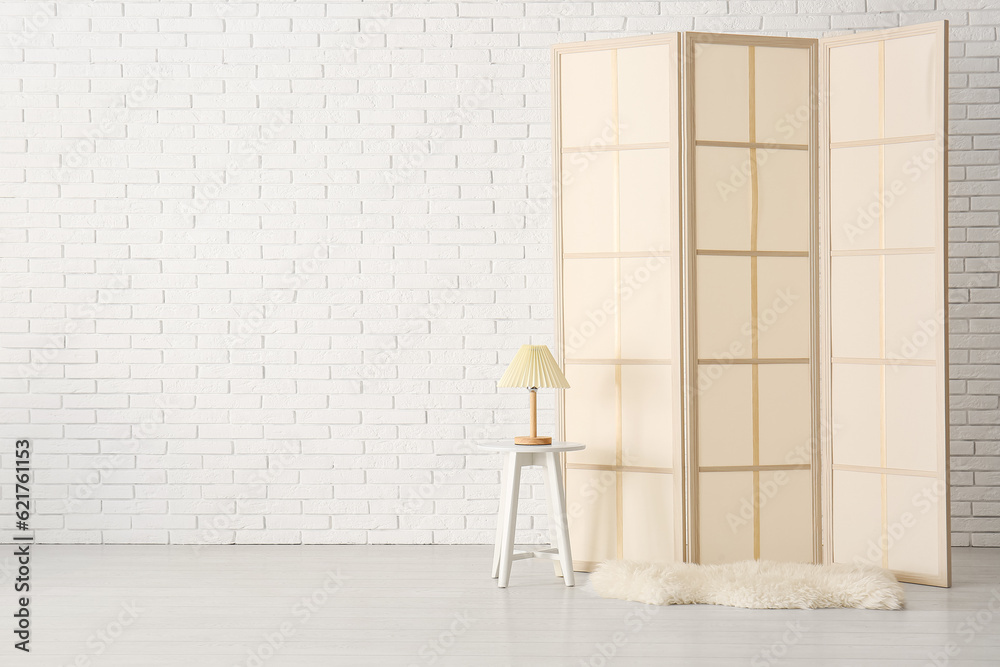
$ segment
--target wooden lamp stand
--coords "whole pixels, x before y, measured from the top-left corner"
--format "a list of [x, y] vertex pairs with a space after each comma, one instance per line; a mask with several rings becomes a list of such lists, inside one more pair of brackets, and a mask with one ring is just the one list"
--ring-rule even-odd
[[537, 437], [537, 387], [529, 387], [530, 401], [530, 436], [517, 436], [514, 441], [516, 445], [548, 445], [552, 443], [552, 437]]

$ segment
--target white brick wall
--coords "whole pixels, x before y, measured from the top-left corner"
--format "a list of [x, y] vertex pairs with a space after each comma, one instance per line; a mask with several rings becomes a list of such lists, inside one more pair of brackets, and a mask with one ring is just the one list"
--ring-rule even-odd
[[[497, 459], [446, 453], [465, 438], [515, 435], [526, 416], [524, 395], [494, 388], [505, 363], [522, 342], [551, 343], [549, 48], [551, 43], [679, 30], [766, 32], [804, 36], [949, 19], [952, 25], [953, 459], [955, 544], [1000, 545], [1000, 137], [999, 10], [991, 0], [713, 0], [693, 2], [376, 2], [5, 0], [0, 5], [0, 216], [2, 235], [2, 435], [6, 442], [27, 436], [35, 442], [39, 540], [51, 542], [490, 542], [498, 482]], [[543, 521], [525, 513], [520, 540], [535, 541]], [[552, 423], [551, 396], [543, 393], [541, 423]], [[5, 515], [10, 516], [10, 480], [4, 479]], [[542, 510], [529, 485], [527, 508]]]

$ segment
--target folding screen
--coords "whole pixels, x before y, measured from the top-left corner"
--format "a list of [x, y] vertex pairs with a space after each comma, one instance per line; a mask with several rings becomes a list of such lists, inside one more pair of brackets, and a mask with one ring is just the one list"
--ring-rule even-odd
[[807, 562], [820, 560], [818, 458], [813, 444], [817, 430], [817, 353], [812, 326], [816, 304], [813, 276], [817, 147], [811, 91], [816, 90], [815, 40], [733, 35], [687, 34], [686, 44], [688, 193], [689, 316], [693, 385], [690, 397], [693, 413], [689, 442], [690, 494], [693, 499], [691, 557], [702, 564], [757, 558]]
[[565, 461], [569, 522], [578, 569], [609, 558], [722, 562], [752, 558], [808, 562], [876, 562], [908, 581], [948, 585], [945, 178], [945, 23], [825, 40], [689, 33], [555, 46], [553, 65], [556, 243], [556, 349], [572, 386], [556, 402], [560, 437], [589, 445]]
[[904, 581], [950, 586], [948, 472], [946, 96], [947, 37], [944, 23], [822, 40], [824, 91], [823, 133], [829, 167], [824, 182], [825, 297], [824, 378], [826, 493], [826, 558], [834, 562], [868, 561], [892, 570]]
[[589, 444], [586, 450], [566, 455], [567, 506], [576, 562], [583, 569], [608, 558], [683, 559], [683, 485], [674, 475], [680, 456], [679, 288], [678, 103], [677, 42], [675, 34], [562, 47], [559, 52], [553, 99], [558, 137], [555, 164], [558, 229], [557, 240], [557, 356], [574, 391], [565, 393], [559, 406], [560, 437]]

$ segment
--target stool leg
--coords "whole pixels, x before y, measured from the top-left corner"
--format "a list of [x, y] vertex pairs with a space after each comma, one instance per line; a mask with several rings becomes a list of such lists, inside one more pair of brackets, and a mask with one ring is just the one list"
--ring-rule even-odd
[[558, 548], [565, 586], [570, 587], [575, 585], [565, 503], [561, 471], [558, 455], [554, 452], [545, 452], [547, 488], [550, 500], [550, 517], [556, 529]]
[[508, 474], [504, 484], [504, 531], [500, 557], [498, 588], [504, 588], [508, 585], [512, 561], [518, 504], [519, 485], [522, 461], [518, 452], [512, 452], [508, 454], [509, 460]]
[[[556, 492], [553, 487], [552, 478], [548, 471], [548, 458], [543, 452], [539, 465], [542, 465], [546, 498], [548, 505], [548, 527], [550, 547], [559, 549], [558, 524], [558, 510], [555, 503], [556, 499]], [[555, 576], [559, 577], [563, 577], [563, 571], [559, 560], [552, 560], [553, 564]], [[556, 455], [556, 465], [558, 466], [560, 462], [558, 455]]]
[[511, 457], [505, 455], [503, 458], [503, 464], [501, 474], [501, 478], [500, 497], [498, 506], [496, 531], [492, 569], [492, 578], [497, 579], [499, 574], [501, 552], [505, 533], [505, 523], [506, 491], [507, 481], [510, 476], [510, 469]]

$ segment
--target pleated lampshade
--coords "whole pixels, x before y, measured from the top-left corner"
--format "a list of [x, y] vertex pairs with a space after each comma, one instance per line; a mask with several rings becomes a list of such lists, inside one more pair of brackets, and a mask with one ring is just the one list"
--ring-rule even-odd
[[570, 385], [546, 345], [523, 345], [517, 353], [498, 383], [498, 387], [539, 388], [569, 388]]

